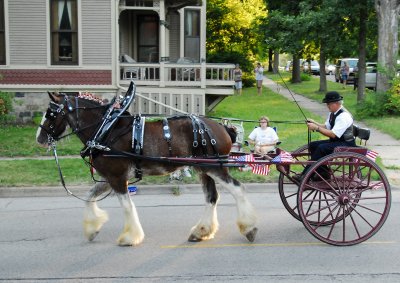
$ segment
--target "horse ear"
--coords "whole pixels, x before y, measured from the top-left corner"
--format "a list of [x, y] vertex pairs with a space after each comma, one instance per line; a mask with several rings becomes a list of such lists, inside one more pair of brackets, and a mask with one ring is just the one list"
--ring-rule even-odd
[[48, 92], [48, 94], [51, 100], [56, 103], [59, 103], [61, 100], [60, 96], [56, 93], [52, 92]]

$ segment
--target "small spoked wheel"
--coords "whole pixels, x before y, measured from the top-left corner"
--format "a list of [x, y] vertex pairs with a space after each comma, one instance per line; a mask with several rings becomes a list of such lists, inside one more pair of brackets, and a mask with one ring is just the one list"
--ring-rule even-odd
[[[278, 186], [279, 190], [279, 194], [282, 202], [287, 211], [297, 220], [301, 221], [300, 217], [298, 213], [297, 205], [297, 201], [298, 185], [293, 183], [285, 174], [281, 173], [279, 177]], [[310, 157], [307, 143], [291, 153], [293, 157], [297, 161], [308, 161]], [[306, 165], [304, 164], [295, 166], [291, 165], [290, 168], [290, 174], [292, 175], [301, 173]]]
[[326, 156], [311, 166], [300, 185], [298, 193], [298, 209], [299, 215], [306, 229], [316, 238], [326, 243], [339, 246], [346, 246], [360, 243], [372, 237], [383, 225], [389, 213], [391, 201], [390, 186], [385, 175], [375, 162], [360, 154], [351, 152], [339, 152]]

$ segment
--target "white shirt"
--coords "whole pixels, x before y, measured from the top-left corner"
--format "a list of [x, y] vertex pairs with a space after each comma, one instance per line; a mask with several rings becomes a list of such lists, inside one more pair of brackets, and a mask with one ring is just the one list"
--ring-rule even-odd
[[257, 68], [259, 69], [256, 68], [255, 70], [256, 76], [256, 80], [263, 80], [263, 73], [264, 69], [261, 67]]
[[[333, 131], [334, 134], [339, 138], [343, 135], [347, 128], [349, 128], [353, 123], [353, 117], [347, 111], [343, 111], [341, 114], [336, 117], [335, 122], [333, 129], [331, 129], [331, 127], [329, 123], [330, 113], [328, 115], [327, 119], [325, 123], [326, 128]], [[344, 108], [342, 107], [337, 111], [336, 110], [335, 115], [340, 109]]]
[[259, 145], [268, 144], [272, 144], [278, 141], [279, 140], [278, 136], [273, 128], [269, 127], [265, 128], [267, 129], [262, 129], [261, 127], [257, 127], [251, 133], [250, 132], [249, 139], [254, 140], [256, 144], [261, 144]]

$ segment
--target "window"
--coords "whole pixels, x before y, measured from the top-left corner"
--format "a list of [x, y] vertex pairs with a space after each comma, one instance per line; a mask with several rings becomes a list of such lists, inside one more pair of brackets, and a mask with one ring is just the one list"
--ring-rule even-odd
[[185, 42], [184, 51], [185, 57], [191, 57], [194, 61], [199, 62], [200, 54], [200, 10], [185, 10], [185, 33], [184, 44]]
[[6, 64], [6, 60], [5, 41], [5, 24], [4, 17], [5, 19], [4, 10], [4, 0], [0, 0], [0, 64], [2, 65]]
[[78, 44], [77, 21], [77, 0], [51, 0], [51, 7], [50, 5], [51, 12], [51, 63], [57, 65], [74, 65], [78, 64]]

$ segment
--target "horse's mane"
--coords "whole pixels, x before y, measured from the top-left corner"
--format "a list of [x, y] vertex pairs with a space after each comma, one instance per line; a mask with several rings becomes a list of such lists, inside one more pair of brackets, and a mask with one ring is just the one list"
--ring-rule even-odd
[[79, 92], [78, 97], [79, 98], [86, 100], [95, 102], [101, 105], [103, 105], [105, 104], [103, 100], [100, 98], [91, 93], [87, 92]]

